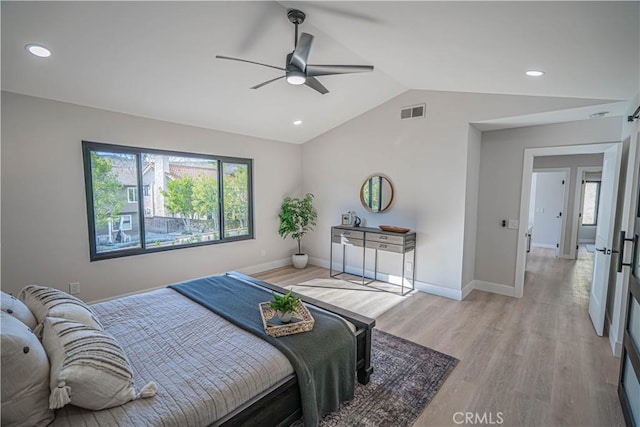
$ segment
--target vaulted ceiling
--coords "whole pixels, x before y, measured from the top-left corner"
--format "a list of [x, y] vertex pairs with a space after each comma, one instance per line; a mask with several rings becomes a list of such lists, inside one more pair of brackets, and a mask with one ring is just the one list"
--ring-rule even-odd
[[[640, 83], [640, 2], [623, 2], [181, 2], [2, 2], [2, 90], [15, 92], [158, 119], [301, 144], [409, 89], [505, 94], [537, 97], [535, 116], [494, 117], [478, 125], [485, 129], [587, 118], [592, 112], [609, 111], [611, 115], [622, 115], [629, 109], [629, 101], [638, 94]], [[281, 74], [277, 70], [238, 62], [215, 60], [215, 55], [227, 55], [280, 66], [293, 47], [293, 26], [285, 16], [288, 8], [302, 9], [308, 17], [299, 30], [315, 35], [309, 63], [375, 65], [373, 73], [318, 77], [330, 92], [324, 96], [304, 86], [292, 86], [281, 80], [254, 91], [250, 87]], [[52, 50], [52, 56], [43, 60], [27, 53], [24, 46], [30, 43], [40, 43]], [[546, 74], [538, 79], [524, 76], [527, 69], [542, 69]], [[540, 97], [549, 97], [549, 111], [539, 111]], [[302, 124], [294, 127], [293, 120], [302, 120]]]

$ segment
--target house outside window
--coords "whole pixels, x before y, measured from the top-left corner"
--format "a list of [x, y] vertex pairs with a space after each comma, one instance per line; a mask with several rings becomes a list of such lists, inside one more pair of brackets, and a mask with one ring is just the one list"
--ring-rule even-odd
[[[253, 234], [252, 159], [246, 159], [138, 148], [83, 141], [83, 150], [89, 224], [91, 261], [157, 251], [251, 239]], [[142, 187], [142, 201], [137, 191]]]

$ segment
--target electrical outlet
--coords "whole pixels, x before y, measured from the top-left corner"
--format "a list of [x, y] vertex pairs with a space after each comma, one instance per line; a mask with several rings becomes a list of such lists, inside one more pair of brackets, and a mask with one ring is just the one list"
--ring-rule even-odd
[[79, 282], [74, 282], [69, 284], [69, 290], [70, 294], [79, 294], [80, 292], [80, 286]]
[[266, 256], [266, 249], [261, 249], [261, 256], [264, 257]]
[[410, 262], [406, 262], [406, 271], [408, 272], [412, 272], [412, 263]]

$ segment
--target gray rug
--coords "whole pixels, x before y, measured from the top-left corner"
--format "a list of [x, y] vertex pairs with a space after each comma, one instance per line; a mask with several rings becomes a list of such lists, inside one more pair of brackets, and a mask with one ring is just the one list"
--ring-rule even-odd
[[[338, 411], [324, 416], [320, 425], [325, 427], [334, 426], [338, 427], [359, 426], [393, 426], [398, 427], [411, 426], [432, 399], [456, 365], [458, 360], [450, 356], [384, 332], [374, 329], [372, 347], [372, 363], [374, 370], [369, 384], [364, 386], [356, 382], [355, 398], [351, 401], [344, 403]], [[303, 426], [302, 419], [292, 425], [298, 427]]]

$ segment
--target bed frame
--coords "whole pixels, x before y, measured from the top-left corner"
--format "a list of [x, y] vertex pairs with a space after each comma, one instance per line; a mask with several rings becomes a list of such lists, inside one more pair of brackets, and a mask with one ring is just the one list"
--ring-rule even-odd
[[[294, 374], [290, 379], [274, 390], [248, 406], [233, 412], [215, 423], [216, 426], [288, 426], [302, 416], [300, 396], [297, 378]], [[371, 364], [371, 338], [372, 330], [375, 325], [375, 320], [309, 297], [294, 293], [293, 294], [299, 296], [303, 302], [326, 310], [344, 318], [356, 326], [357, 352], [357, 381], [362, 384], [367, 384], [373, 371]], [[256, 284], [270, 290], [286, 294], [289, 290], [254, 278], [238, 272], [230, 272], [226, 275]]]

